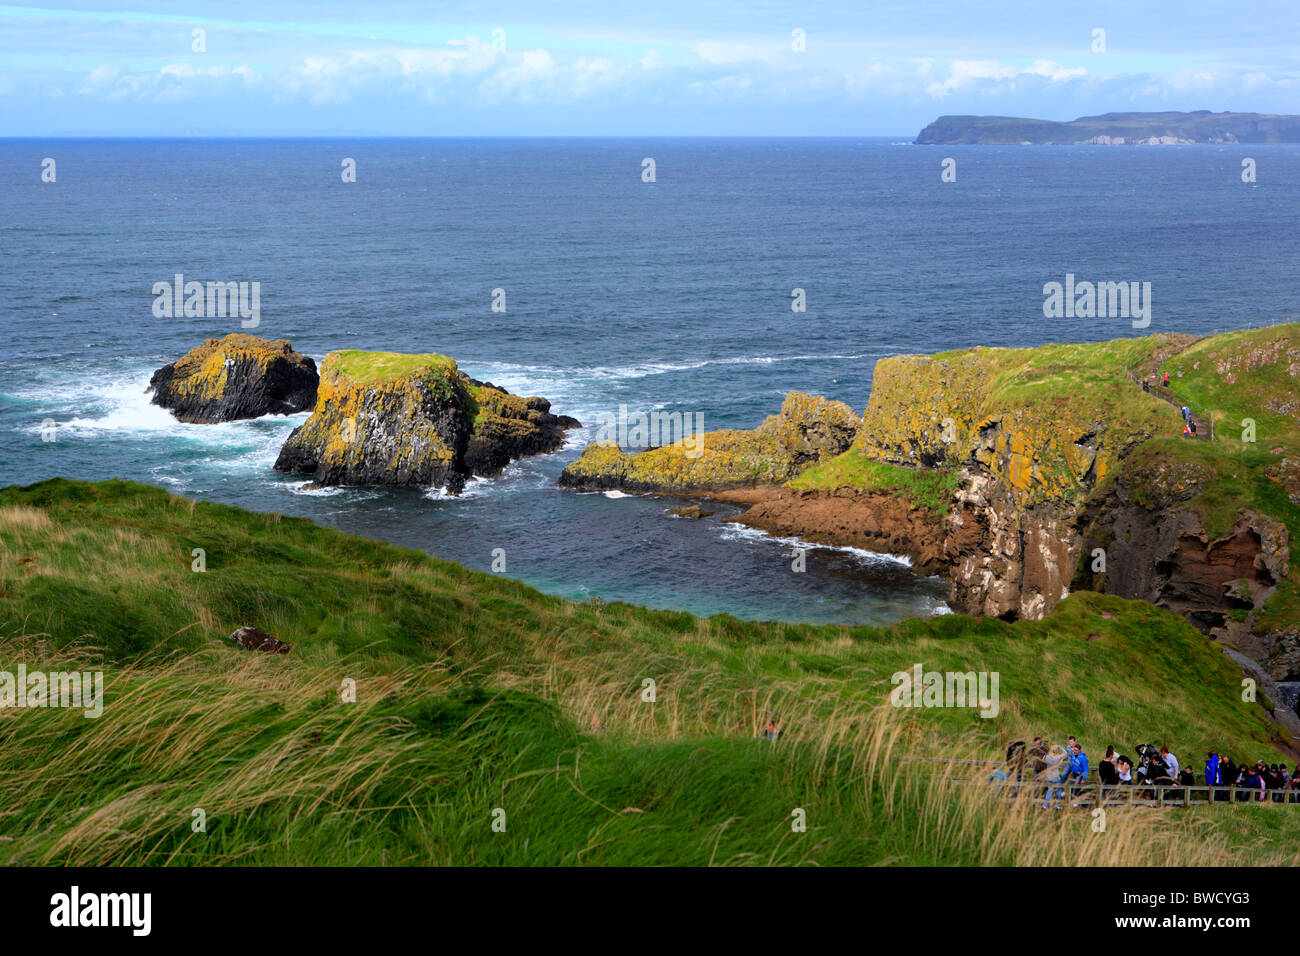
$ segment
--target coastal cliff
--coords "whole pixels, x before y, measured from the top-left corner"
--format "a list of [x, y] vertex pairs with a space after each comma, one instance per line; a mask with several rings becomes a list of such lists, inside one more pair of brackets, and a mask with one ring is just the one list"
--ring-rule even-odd
[[[1290, 575], [1290, 539], [1300, 531], [1300, 324], [1204, 338], [1169, 334], [1083, 345], [1053, 345], [1030, 349], [975, 348], [924, 356], [894, 356], [876, 363], [871, 397], [851, 441], [837, 453], [837, 440], [798, 460], [775, 453], [774, 417], [753, 432], [719, 433], [717, 453], [704, 465], [688, 466], [679, 448], [630, 454], [610, 445], [591, 448], [560, 483], [706, 496], [743, 486], [763, 491], [737, 521], [775, 534], [908, 555], [918, 571], [948, 577], [950, 607], [962, 613], [1013, 620], [1042, 618], [1074, 590], [1093, 590], [1151, 602], [1181, 615], [1199, 629], [1255, 658], [1276, 679], [1300, 679], [1300, 599]], [[1201, 430], [1197, 438], [1182, 438], [1181, 404], [1191, 405]], [[752, 454], [733, 467], [735, 443], [768, 450], [766, 459]], [[1167, 370], [1172, 389], [1142, 390], [1141, 379], [1157, 383]]]
[[272, 341], [235, 332], [220, 339], [209, 339], [176, 361], [155, 371], [147, 389], [153, 392], [152, 403], [168, 409], [181, 421], [189, 423], [211, 423], [254, 418], [269, 414], [291, 414], [311, 409], [315, 403], [319, 378], [314, 360], [294, 351], [287, 340]]
[[1300, 142], [1300, 116], [1199, 110], [1191, 112], [1132, 112], [1083, 117], [1066, 122], [999, 116], [949, 115], [940, 117], [920, 131], [914, 143], [921, 145], [1164, 145], [1286, 143]]
[[461, 373], [453, 359], [437, 354], [410, 354], [350, 350], [331, 352], [324, 360], [315, 413], [289, 435], [274, 466], [279, 471], [311, 474], [320, 485], [413, 485], [443, 487], [455, 495], [471, 476], [491, 477], [516, 458], [553, 451], [564, 443], [563, 431], [578, 424], [575, 419], [552, 416], [549, 401], [538, 397], [521, 398], [491, 384], [479, 382]]

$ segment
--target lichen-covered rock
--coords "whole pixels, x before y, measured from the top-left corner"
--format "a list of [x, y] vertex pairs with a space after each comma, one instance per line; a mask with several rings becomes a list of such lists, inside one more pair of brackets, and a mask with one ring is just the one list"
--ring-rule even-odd
[[770, 417], [753, 430], [721, 430], [692, 436], [664, 446], [630, 454], [611, 441], [597, 441], [587, 448], [581, 458], [564, 469], [559, 482], [562, 486], [601, 490], [674, 493], [703, 493], [780, 484], [792, 478], [817, 461], [842, 453], [853, 439], [857, 416], [844, 404], [791, 391], [784, 401], [781, 413]]
[[563, 443], [563, 428], [573, 426], [549, 413], [550, 403], [540, 398], [518, 398], [497, 387], [465, 377], [451, 358], [439, 355], [350, 351], [331, 352], [325, 359], [315, 413], [288, 437], [274, 466], [279, 471], [311, 474], [317, 485], [411, 485], [446, 488], [452, 495], [460, 492], [470, 475], [491, 476], [515, 458], [554, 450]]
[[575, 418], [552, 415], [550, 401], [540, 397], [519, 397], [491, 383], [483, 383], [470, 379], [469, 386], [477, 404], [477, 410], [464, 458], [465, 467], [475, 475], [488, 477], [498, 474], [507, 464], [516, 459], [554, 451], [564, 445], [564, 430], [580, 425]]
[[774, 427], [782, 446], [797, 464], [816, 461], [839, 454], [851, 445], [861, 424], [861, 418], [845, 403], [792, 390], [787, 394]]
[[315, 405], [319, 378], [314, 360], [294, 351], [287, 340], [271, 341], [236, 332], [221, 339], [209, 339], [177, 361], [157, 370], [150, 379], [149, 390], [153, 392], [152, 402], [170, 410], [179, 420], [190, 423], [211, 423], [254, 418], [269, 414], [291, 414], [311, 409]]

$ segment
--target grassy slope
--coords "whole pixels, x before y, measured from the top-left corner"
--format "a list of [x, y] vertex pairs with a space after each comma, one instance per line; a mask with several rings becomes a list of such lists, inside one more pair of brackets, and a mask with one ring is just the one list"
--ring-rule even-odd
[[[54, 482], [0, 491], [0, 668], [103, 668], [108, 684], [104, 717], [89, 721], [70, 709], [9, 711], [0, 720], [0, 861], [78, 863], [365, 863], [1126, 862], [1136, 840], [1164, 848], [1170, 862], [1191, 863], [1258, 840], [1251, 859], [1286, 863], [1300, 828], [1286, 821], [1261, 824], [1249, 808], [1177, 815], [1113, 814], [1106, 842], [1089, 841], [1085, 815], [1042, 821], [1028, 807], [988, 801], [986, 791], [930, 780], [896, 757], [909, 754], [988, 755], [1013, 736], [1077, 734], [1097, 759], [1104, 744], [1168, 740], [1188, 760], [1212, 744], [1243, 757], [1272, 756], [1271, 728], [1257, 707], [1240, 702], [1240, 673], [1179, 618], [1146, 605], [1095, 595], [1071, 597], [1046, 621], [1015, 624], [950, 616], [879, 629], [741, 622], [611, 604], [576, 604], [414, 552], [340, 534], [304, 521], [186, 500], [131, 483]], [[969, 710], [882, 710], [894, 670], [998, 670], [1002, 714], [986, 722]], [[288, 657], [252, 655], [219, 640], [240, 624], [256, 625], [295, 645]], [[786, 730], [777, 747], [755, 739], [765, 715], [775, 712]], [[795, 806], [808, 811], [809, 833], [793, 834], [788, 824]], [[357, 681], [357, 704], [338, 701], [344, 678]], [[490, 831], [492, 808], [507, 810], [507, 833]], [[189, 828], [195, 807], [209, 814], [206, 834]], [[207, 550], [207, 572], [190, 570], [195, 546]], [[646, 677], [659, 682], [656, 703], [640, 698]]]

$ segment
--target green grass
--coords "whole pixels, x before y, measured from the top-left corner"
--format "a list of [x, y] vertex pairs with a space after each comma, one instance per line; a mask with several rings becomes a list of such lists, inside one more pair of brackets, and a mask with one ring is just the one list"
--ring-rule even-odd
[[[0, 669], [103, 669], [107, 684], [103, 717], [90, 721], [74, 710], [15, 710], [0, 718], [0, 863], [301, 864], [1116, 863], [1149, 844], [1183, 865], [1253, 845], [1257, 861], [1293, 861], [1297, 824], [1237, 825], [1235, 809], [1211, 815], [1117, 815], [1107, 843], [1088, 842], [1086, 814], [1051, 820], [918, 770], [903, 755], [992, 756], [1014, 737], [1078, 735], [1096, 760], [1107, 743], [1168, 742], [1187, 760], [1213, 746], [1244, 757], [1277, 759], [1279, 738], [1259, 706], [1240, 701], [1240, 671], [1182, 619], [1148, 605], [1087, 593], [1068, 598], [1045, 621], [1016, 623], [948, 616], [875, 629], [767, 623], [557, 599], [515, 582], [297, 520], [182, 499], [139, 484], [54, 481], [0, 491]], [[928, 670], [998, 671], [1001, 713], [989, 721], [964, 708], [901, 710], [887, 706], [892, 674], [920, 663]], [[294, 645], [287, 657], [244, 652], [222, 639], [242, 623], [257, 626]], [[756, 738], [767, 714], [777, 714], [785, 734], [776, 746]], [[809, 832], [791, 832], [793, 809], [807, 811]], [[207, 571], [190, 570], [195, 546], [207, 551]], [[356, 681], [356, 704], [340, 701], [345, 680]], [[196, 807], [207, 813], [206, 833], [190, 828]], [[506, 811], [506, 833], [490, 829], [497, 807]], [[657, 681], [657, 700], [642, 700], [644, 679]]]
[[787, 483], [788, 487], [798, 490], [832, 490], [845, 487], [866, 491], [876, 490], [896, 493], [914, 506], [929, 508], [938, 514], [947, 514], [959, 482], [957, 468], [922, 469], [893, 465], [868, 459], [855, 449], [828, 460], [814, 465]]
[[446, 356], [434, 353], [415, 354], [353, 350], [340, 350], [329, 353], [325, 361], [329, 369], [357, 384], [377, 383], [397, 378], [424, 369], [443, 371], [456, 369], [455, 361]]

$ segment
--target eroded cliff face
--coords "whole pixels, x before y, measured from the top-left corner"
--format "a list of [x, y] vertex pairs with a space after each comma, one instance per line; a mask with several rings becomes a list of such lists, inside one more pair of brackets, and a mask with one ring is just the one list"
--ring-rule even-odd
[[[1248, 508], [1238, 513], [1231, 527], [1219, 534], [1208, 532], [1201, 516], [1183, 504], [1198, 491], [1194, 473], [1183, 471], [1156, 477], [1136, 470], [1131, 479], [1121, 478], [1110, 493], [1090, 503], [1081, 521], [1086, 544], [1075, 586], [1151, 602], [1179, 614], [1203, 632], [1233, 646], [1262, 664], [1269, 676], [1280, 681], [1300, 678], [1300, 627], [1258, 630], [1255, 617], [1290, 572], [1289, 532], [1283, 523]], [[1142, 494], [1135, 494], [1134, 484], [1141, 483]]]
[[1003, 618], [1007, 620], [1043, 618], [1059, 600], [1067, 596], [1081, 548], [1081, 537], [1074, 523], [1074, 507], [1061, 503], [1043, 503], [1020, 508], [1007, 484], [979, 465], [962, 469], [960, 486], [945, 524], [944, 553], [951, 586], [949, 605], [963, 613]]

